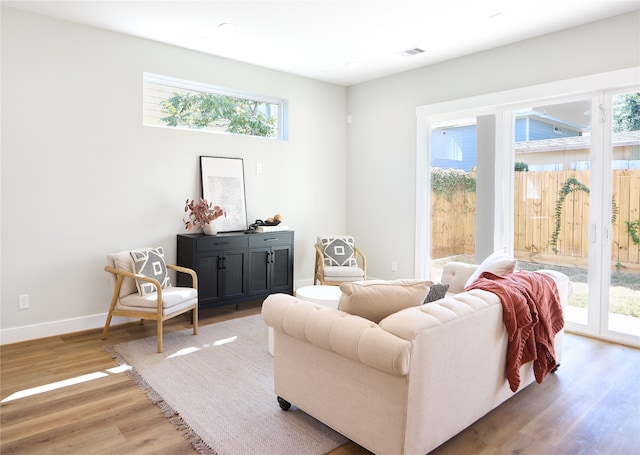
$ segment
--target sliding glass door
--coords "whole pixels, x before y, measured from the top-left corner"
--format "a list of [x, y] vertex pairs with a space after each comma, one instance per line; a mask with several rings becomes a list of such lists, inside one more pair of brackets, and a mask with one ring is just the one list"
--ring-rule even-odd
[[589, 323], [588, 301], [589, 297], [589, 276], [595, 272], [589, 268], [589, 258], [591, 247], [589, 240], [590, 210], [590, 164], [592, 99], [582, 99], [564, 103], [527, 106], [512, 112], [514, 136], [512, 147], [514, 163], [514, 254], [521, 270], [553, 269], [561, 271], [570, 277], [573, 287], [573, 292], [565, 317], [568, 321], [587, 327]]
[[592, 96], [556, 104], [530, 105], [510, 112], [513, 120], [514, 202], [513, 209], [514, 231], [514, 253], [521, 269], [535, 270], [546, 268], [562, 271], [570, 277], [573, 290], [565, 316], [568, 328], [578, 332], [637, 344], [640, 339], [640, 246], [635, 240], [640, 221], [640, 121], [640, 95], [636, 93], [613, 94], [601, 92]]
[[603, 100], [604, 111], [611, 113], [604, 139], [608, 149], [606, 154], [607, 162], [606, 170], [609, 177], [610, 199], [609, 210], [605, 219], [608, 223], [606, 235], [610, 240], [610, 266], [606, 268], [603, 280], [606, 284], [600, 311], [604, 333], [610, 335], [640, 337], [640, 136], [640, 92], [624, 92], [604, 93]]
[[[613, 72], [417, 107], [416, 276], [439, 280], [430, 265], [453, 246], [476, 262], [486, 256], [487, 249], [513, 251], [521, 269], [557, 268], [571, 277], [573, 291], [566, 317], [568, 330], [640, 347], [640, 87], [638, 83], [638, 67]], [[457, 162], [452, 168], [462, 167], [465, 155], [461, 140], [465, 128], [474, 126], [465, 119], [475, 119], [476, 139], [482, 128], [494, 129], [495, 146], [478, 143], [475, 169], [464, 170], [472, 183], [466, 196], [470, 206], [456, 213], [456, 229], [471, 213], [476, 235], [459, 243], [448, 225], [438, 217], [433, 202], [435, 197], [454, 198], [456, 193], [447, 189], [441, 195], [434, 195], [432, 175], [436, 167], [446, 168], [438, 156]], [[448, 147], [437, 151], [438, 141]], [[474, 229], [464, 229], [466, 236]]]
[[429, 161], [430, 179], [430, 279], [440, 281], [444, 265], [451, 261], [474, 263], [476, 218], [475, 179], [475, 172], [477, 164], [477, 124], [476, 117], [467, 117], [433, 123], [430, 130], [430, 157]]

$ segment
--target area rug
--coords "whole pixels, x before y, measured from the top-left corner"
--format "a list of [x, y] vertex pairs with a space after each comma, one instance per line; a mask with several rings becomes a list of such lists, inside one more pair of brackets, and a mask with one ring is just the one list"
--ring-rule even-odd
[[268, 455], [292, 454], [309, 455], [323, 455], [347, 442], [346, 438], [295, 407], [288, 411], [280, 410], [273, 387], [273, 359], [268, 351], [268, 329], [259, 314], [199, 327], [199, 335], [193, 336], [192, 328], [164, 335], [164, 353], [157, 353], [156, 337], [104, 347], [119, 363], [133, 366], [129, 374], [172, 421], [177, 428], [184, 429], [194, 448], [202, 454], [229, 455], [259, 454]]

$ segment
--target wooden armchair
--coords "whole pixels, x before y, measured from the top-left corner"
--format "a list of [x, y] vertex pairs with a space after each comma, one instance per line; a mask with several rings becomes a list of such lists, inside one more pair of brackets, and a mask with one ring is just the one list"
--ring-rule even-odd
[[[157, 324], [157, 345], [159, 354], [163, 349], [163, 321], [192, 310], [193, 333], [197, 336], [198, 322], [198, 294], [197, 290], [198, 282], [195, 270], [165, 263], [161, 249], [142, 248], [137, 250], [115, 253], [107, 256], [107, 265], [104, 270], [109, 272], [113, 286], [113, 294], [106, 322], [102, 336], [103, 340], [107, 338], [108, 330], [113, 316], [140, 318], [142, 324], [145, 319], [155, 320]], [[192, 280], [192, 287], [172, 287], [169, 282], [167, 269], [190, 275]], [[132, 260], [132, 253], [136, 255], [138, 263]], [[142, 273], [137, 273], [133, 268], [142, 269]]]
[[315, 246], [316, 251], [314, 277], [314, 285], [319, 282], [322, 285], [334, 285], [338, 286], [344, 282], [366, 280], [366, 257], [364, 253], [356, 247], [352, 236], [346, 236], [326, 235], [324, 236], [318, 236]]

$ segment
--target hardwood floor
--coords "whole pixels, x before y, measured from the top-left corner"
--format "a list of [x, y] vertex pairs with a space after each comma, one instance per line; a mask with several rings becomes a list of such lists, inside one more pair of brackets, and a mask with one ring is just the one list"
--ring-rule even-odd
[[[0, 449], [1, 454], [196, 454], [195, 450], [127, 376], [116, 369], [116, 364], [103, 348], [103, 344], [114, 344], [155, 335], [155, 325], [131, 323], [112, 327], [107, 342], [100, 341], [101, 329], [2, 346], [0, 353], [1, 368]], [[461, 433], [435, 450], [430, 455], [496, 455], [501, 454], [544, 455], [625, 455], [640, 454], [640, 350], [567, 334], [562, 364], [557, 374], [550, 375], [541, 385], [533, 384]], [[200, 324], [204, 325], [260, 312], [259, 304], [249, 304], [236, 311], [232, 307], [201, 312]], [[352, 442], [333, 451], [330, 455], [362, 455], [371, 453]], [[166, 333], [190, 327], [186, 315], [167, 322]], [[19, 393], [47, 385], [60, 385], [56, 389], [19, 397]], [[86, 380], [72, 385], [56, 384], [73, 378]]]

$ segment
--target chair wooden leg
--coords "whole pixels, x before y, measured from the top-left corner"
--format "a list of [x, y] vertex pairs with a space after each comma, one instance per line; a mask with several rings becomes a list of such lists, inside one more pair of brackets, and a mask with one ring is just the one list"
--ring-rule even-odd
[[[108, 314], [102, 336], [101, 340], [106, 340], [110, 324], [112, 320], [112, 312], [114, 311], [118, 297], [120, 287], [116, 286], [114, 293], [112, 297]], [[117, 284], [121, 284], [121, 277], [119, 277], [117, 283]]]
[[110, 324], [112, 319], [112, 315], [111, 311], [109, 311], [105, 325], [103, 331], [101, 340], [106, 340]]
[[110, 324], [112, 320], [112, 313], [114, 310], [118, 299], [121, 286], [122, 284], [123, 278], [120, 274], [116, 279], [116, 283], [110, 304], [110, 306], [104, 329], [103, 328], [102, 340], [106, 340]]
[[198, 306], [196, 303], [196, 305], [192, 311], [193, 325], [193, 334], [196, 335], [198, 334]]
[[157, 321], [157, 343], [158, 351], [156, 352], [161, 353], [163, 350], [163, 322], [161, 318], [160, 317]]

